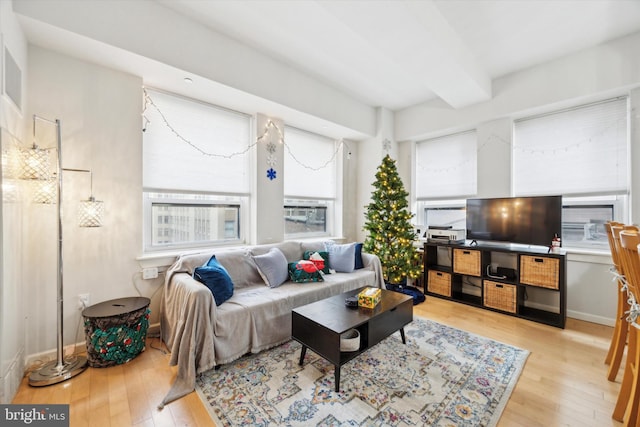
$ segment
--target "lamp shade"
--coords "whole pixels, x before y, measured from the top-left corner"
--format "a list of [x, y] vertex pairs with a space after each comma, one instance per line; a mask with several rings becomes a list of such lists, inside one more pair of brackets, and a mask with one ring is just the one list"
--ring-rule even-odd
[[80, 201], [79, 209], [78, 224], [81, 227], [102, 227], [102, 216], [104, 212], [104, 202], [95, 200], [92, 196], [87, 200]]
[[32, 202], [40, 204], [55, 204], [57, 201], [57, 187], [58, 183], [57, 178], [53, 177], [46, 180], [38, 180], [33, 182], [33, 186], [32, 191], [33, 191]]
[[20, 179], [27, 180], [46, 180], [50, 179], [51, 173], [50, 154], [48, 150], [38, 148], [36, 145], [30, 148], [21, 150], [20, 154], [21, 162]]

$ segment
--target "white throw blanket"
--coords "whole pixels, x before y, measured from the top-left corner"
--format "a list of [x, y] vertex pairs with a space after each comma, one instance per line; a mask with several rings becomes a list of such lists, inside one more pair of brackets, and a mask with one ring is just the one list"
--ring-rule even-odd
[[[327, 276], [327, 281], [320, 284], [296, 284], [287, 282], [278, 288], [270, 289], [262, 284], [249, 283], [250, 286], [241, 286], [231, 299], [217, 308], [213, 296], [208, 288], [190, 277], [194, 269], [208, 261], [213, 252], [180, 257], [166, 272], [164, 294], [160, 307], [161, 335], [171, 352], [170, 365], [178, 365], [176, 380], [158, 408], [195, 390], [196, 375], [214, 368], [218, 364], [227, 363], [240, 357], [249, 351], [254, 353], [280, 344], [290, 339], [291, 308], [362, 286], [375, 286], [384, 288], [381, 264], [376, 256], [363, 253], [364, 269], [349, 273], [341, 273]], [[249, 258], [238, 253], [230, 257], [219, 256], [235, 283], [240, 283], [239, 275], [242, 269], [248, 270], [256, 266], [247, 265]], [[225, 338], [242, 341], [241, 351], [224, 354], [224, 345], [216, 351], [216, 338], [220, 332], [220, 324], [224, 329], [236, 327], [224, 332]], [[252, 319], [248, 321], [226, 322], [233, 316]], [[245, 273], [244, 281], [255, 282], [253, 272]], [[251, 312], [241, 308], [251, 306]], [[179, 273], [188, 273], [177, 277], [173, 277]], [[226, 317], [217, 319], [217, 315]]]

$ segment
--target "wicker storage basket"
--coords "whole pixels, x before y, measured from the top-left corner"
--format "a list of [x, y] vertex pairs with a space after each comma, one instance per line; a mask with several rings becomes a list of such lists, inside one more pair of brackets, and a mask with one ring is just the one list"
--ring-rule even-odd
[[483, 302], [484, 306], [516, 314], [518, 301], [517, 286], [495, 282], [487, 280], [483, 280]]
[[435, 293], [444, 296], [451, 297], [451, 274], [435, 270], [428, 270], [428, 285], [427, 287], [429, 292]]
[[356, 329], [351, 329], [344, 333], [340, 335], [340, 352], [350, 352], [357, 351], [360, 346], [360, 332]]
[[556, 258], [522, 255], [520, 261], [520, 283], [552, 289], [559, 289], [559, 259]]
[[453, 273], [476, 276], [481, 276], [481, 252], [478, 250], [472, 250], [455, 248], [453, 251]]

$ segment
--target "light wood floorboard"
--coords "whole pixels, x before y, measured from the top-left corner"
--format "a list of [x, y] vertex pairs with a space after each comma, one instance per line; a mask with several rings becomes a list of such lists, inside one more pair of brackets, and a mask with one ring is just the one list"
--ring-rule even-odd
[[[623, 372], [622, 367], [615, 382], [606, 381], [607, 371], [604, 361], [614, 328], [568, 318], [567, 326], [564, 330], [428, 296], [427, 302], [414, 307], [414, 315], [435, 321], [525, 349], [531, 352], [521, 376], [498, 425], [502, 427], [521, 426], [581, 426], [622, 426], [611, 418]], [[214, 425], [197, 395], [193, 393], [158, 410], [157, 406], [169, 388], [176, 374], [176, 368], [168, 366], [169, 355], [153, 348], [160, 347], [159, 339], [148, 339], [146, 351], [127, 364], [106, 368], [89, 368], [86, 372], [63, 383], [45, 387], [30, 387], [25, 377], [13, 402], [27, 404], [70, 403], [70, 423], [72, 427], [121, 426], [210, 426]]]

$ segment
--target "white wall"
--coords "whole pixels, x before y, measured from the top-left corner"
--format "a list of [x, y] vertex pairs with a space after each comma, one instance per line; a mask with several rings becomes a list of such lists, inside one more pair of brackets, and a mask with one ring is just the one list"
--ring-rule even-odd
[[[105, 203], [103, 228], [78, 228], [77, 223], [77, 202], [89, 196], [90, 185], [88, 173], [63, 172], [64, 341], [65, 345], [85, 340], [76, 295], [89, 292], [91, 304], [115, 298], [138, 295], [134, 282], [145, 296], [151, 296], [160, 283], [150, 286], [139, 278], [140, 267], [136, 261], [142, 247], [142, 175], [141, 171], [142, 139], [140, 114], [142, 106], [141, 78], [91, 64], [33, 46], [29, 46], [28, 115], [36, 114], [45, 118], [61, 120], [63, 168], [90, 169], [93, 173], [93, 194]], [[27, 208], [25, 239], [29, 253], [23, 281], [26, 295], [27, 332], [26, 353], [33, 356], [56, 348], [56, 255], [57, 205], [32, 205]], [[153, 301], [151, 323], [157, 318], [157, 303]], [[38, 129], [45, 131], [53, 125], [38, 122]]]
[[[255, 221], [252, 230], [257, 238], [253, 241], [259, 244], [281, 242], [284, 238], [284, 222], [282, 204], [284, 197], [284, 182], [283, 178], [284, 170], [284, 146], [281, 142], [281, 136], [278, 130], [284, 133], [284, 122], [275, 118], [271, 120], [277, 128], [270, 127], [266, 136], [257, 147], [257, 163], [255, 171], [256, 181], [256, 188], [254, 202], [255, 210], [252, 216]], [[266, 176], [267, 166], [267, 159], [269, 155], [267, 148], [269, 142], [275, 143], [276, 149], [274, 154], [276, 161], [276, 178], [271, 180]], [[258, 113], [256, 120], [256, 133], [258, 137], [265, 135], [265, 130], [270, 118]]]
[[[3, 164], [0, 168], [2, 174], [0, 175], [2, 203], [0, 210], [0, 234], [2, 243], [0, 247], [0, 403], [9, 403], [17, 391], [22, 377], [25, 354], [24, 295], [22, 283], [23, 253], [22, 237], [23, 225], [22, 219], [23, 215], [22, 193], [17, 181], [9, 176], [8, 164]], [[0, 49], [0, 58], [3, 58], [4, 48], [8, 49], [22, 73], [21, 93], [23, 106], [26, 99], [27, 45], [24, 35], [18, 24], [10, 2], [1, 1], [0, 6]], [[0, 96], [0, 146], [5, 160], [6, 154], [15, 155], [15, 151], [24, 139], [24, 121], [22, 113], [3, 92]], [[4, 81], [4, 67], [0, 65], [0, 82]]]

